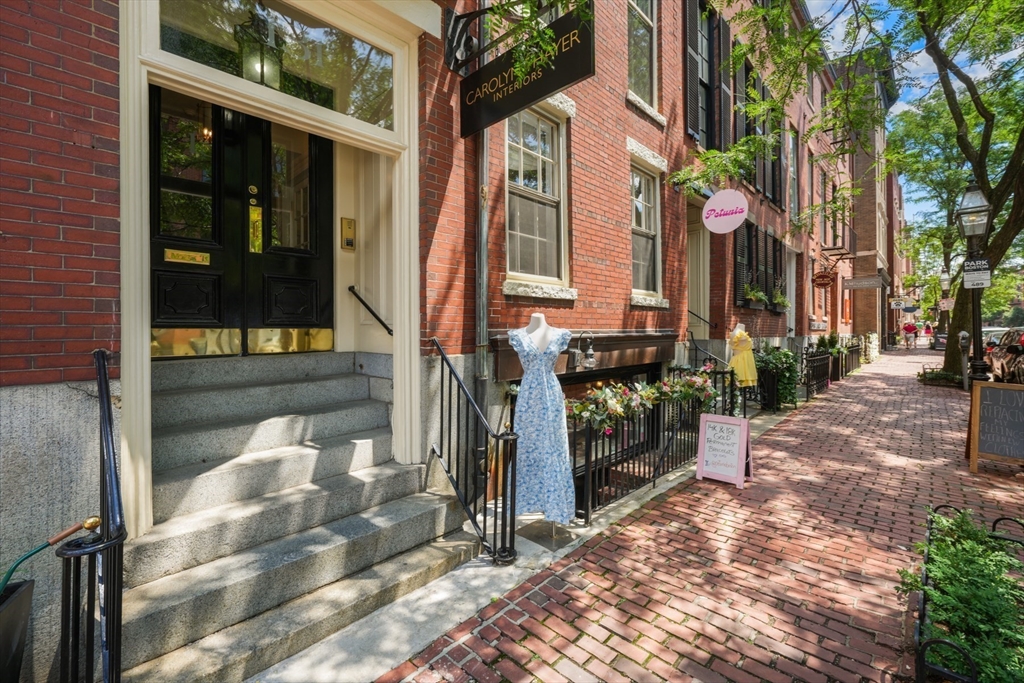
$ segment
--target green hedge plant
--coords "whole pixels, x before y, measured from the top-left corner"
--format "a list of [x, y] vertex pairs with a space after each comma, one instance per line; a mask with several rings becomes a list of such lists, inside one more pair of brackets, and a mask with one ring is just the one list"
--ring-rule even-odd
[[[984, 527], [976, 525], [968, 509], [953, 517], [930, 512], [932, 529], [927, 560], [928, 585], [922, 585], [919, 570], [899, 569], [901, 581], [896, 590], [904, 595], [923, 590], [927, 598], [927, 622], [922, 625], [922, 641], [934, 638], [950, 640], [962, 646], [971, 656], [978, 668], [980, 683], [1022, 683], [1024, 677], [1024, 567], [1015, 554], [1019, 546], [1011, 542], [991, 537]], [[970, 674], [970, 666], [956, 650], [941, 645], [928, 649], [928, 662], [962, 674]], [[915, 548], [924, 555], [924, 544], [920, 542]]]

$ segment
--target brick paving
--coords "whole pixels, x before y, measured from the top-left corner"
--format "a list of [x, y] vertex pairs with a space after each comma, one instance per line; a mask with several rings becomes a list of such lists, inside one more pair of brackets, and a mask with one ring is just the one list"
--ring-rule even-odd
[[914, 374], [936, 354], [921, 350], [890, 353], [801, 408], [753, 443], [756, 482], [742, 491], [721, 482], [689, 480], [657, 498], [482, 610], [477, 616], [438, 638], [430, 647], [377, 681], [479, 682], [698, 681], [705, 683], [851, 683], [897, 681], [910, 672], [905, 646], [910, 628], [907, 607], [895, 594], [896, 570], [914, 562], [911, 544], [922, 539], [926, 506], [946, 503], [973, 508], [985, 520], [1006, 514], [1024, 518], [1024, 479], [1014, 477], [1022, 468], [983, 460], [978, 475], [971, 475], [963, 458], [969, 398], [960, 390], [919, 386]]

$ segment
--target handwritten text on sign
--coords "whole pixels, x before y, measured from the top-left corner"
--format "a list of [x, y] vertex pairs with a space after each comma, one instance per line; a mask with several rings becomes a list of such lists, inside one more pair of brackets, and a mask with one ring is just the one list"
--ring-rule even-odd
[[736, 484], [739, 488], [743, 488], [745, 478], [752, 478], [752, 464], [748, 466], [750, 454], [749, 421], [739, 418], [702, 414], [698, 442], [697, 479], [709, 478]]
[[980, 452], [1010, 458], [1024, 459], [1024, 391], [1015, 391], [982, 385], [980, 391], [978, 448]]

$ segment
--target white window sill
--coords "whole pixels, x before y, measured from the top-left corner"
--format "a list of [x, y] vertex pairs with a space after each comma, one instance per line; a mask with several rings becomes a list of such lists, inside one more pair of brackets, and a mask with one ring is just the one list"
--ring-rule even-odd
[[504, 295], [564, 300], [576, 300], [578, 296], [578, 289], [555, 285], [505, 279], [501, 290]]
[[667, 125], [667, 119], [635, 93], [631, 91], [627, 91], [626, 100], [631, 103], [652, 119], [663, 127]]
[[667, 309], [670, 307], [670, 301], [661, 297], [639, 294], [632, 294], [630, 298], [630, 304], [633, 306]]

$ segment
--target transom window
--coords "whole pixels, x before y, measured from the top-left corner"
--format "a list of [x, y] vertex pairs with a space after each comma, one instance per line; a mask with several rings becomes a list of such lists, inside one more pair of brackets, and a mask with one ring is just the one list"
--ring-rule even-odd
[[628, 9], [628, 32], [629, 89], [645, 102], [653, 107], [655, 106], [654, 95], [654, 0], [629, 0]]
[[632, 225], [632, 269], [633, 289], [648, 292], [657, 292], [658, 232], [657, 199], [657, 180], [652, 176], [633, 167], [631, 171]]
[[562, 279], [562, 250], [563, 240], [561, 224], [558, 137], [558, 125], [529, 109], [511, 117], [507, 121], [507, 137], [508, 213], [507, 224], [508, 246], [508, 272], [557, 279]]
[[389, 130], [394, 130], [393, 55], [292, 7], [253, 0], [160, 0], [160, 46], [163, 50]]

